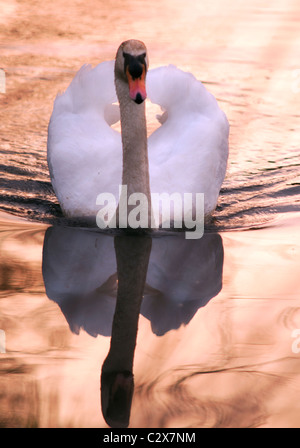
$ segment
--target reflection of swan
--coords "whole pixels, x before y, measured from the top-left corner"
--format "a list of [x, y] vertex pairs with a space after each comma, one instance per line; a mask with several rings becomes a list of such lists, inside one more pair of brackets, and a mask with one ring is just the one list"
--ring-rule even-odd
[[101, 381], [101, 400], [103, 416], [111, 427], [128, 427], [134, 385], [133, 376], [133, 363], [140, 310], [151, 322], [153, 330], [158, 334], [162, 334], [172, 328], [178, 328], [182, 323], [187, 324], [199, 307], [204, 305], [221, 290], [222, 282], [223, 249], [221, 236], [207, 233], [199, 240], [186, 240], [180, 235], [155, 238], [132, 236], [118, 236], [114, 238], [103, 233], [68, 227], [55, 227], [47, 229], [45, 237], [43, 255], [43, 274], [47, 295], [58, 303], [66, 317], [72, 330], [78, 333], [81, 327], [94, 336], [99, 333], [108, 334], [112, 325], [110, 350], [102, 366]]
[[[94, 336], [101, 334], [106, 336], [110, 335], [117, 289], [117, 269], [113, 237], [101, 233], [75, 228], [58, 226], [48, 228], [45, 235], [43, 255], [43, 276], [48, 297], [58, 303], [68, 322], [72, 331], [79, 333], [81, 328]], [[151, 322], [152, 330], [159, 335], [188, 323], [199, 308], [204, 305], [222, 289], [223, 248], [221, 236], [217, 234], [205, 234], [200, 240], [186, 240], [182, 235], [152, 238], [152, 245], [141, 312]], [[127, 260], [131, 258], [130, 252]]]
[[103, 234], [86, 231], [77, 228], [67, 227], [53, 227], [47, 229], [44, 240], [43, 255], [43, 277], [48, 297], [58, 303], [69, 324], [72, 331], [78, 335], [81, 328], [93, 336], [100, 334], [107, 336], [111, 334], [111, 325], [115, 304], [117, 280], [115, 255], [113, 245], [113, 238], [108, 235], [104, 239]]
[[[48, 163], [53, 186], [65, 215], [75, 217], [95, 217], [99, 208], [96, 204], [96, 199], [100, 192], [110, 192], [118, 199], [120, 183], [128, 186], [128, 194], [135, 192], [145, 193], [148, 198], [150, 193], [204, 193], [205, 214], [212, 212], [216, 205], [219, 191], [225, 175], [228, 152], [228, 122], [213, 96], [191, 75], [171, 66], [151, 70], [147, 76], [147, 89], [151, 100], [159, 105], [166, 111], [160, 120], [163, 125], [149, 137], [149, 170], [144, 100], [146, 96], [145, 79], [148, 66], [147, 50], [142, 42], [130, 40], [122, 44], [117, 53], [115, 64], [115, 89], [113, 80], [114, 62], [105, 62], [92, 69], [85, 65], [78, 73], [64, 94], [57, 97], [49, 125], [48, 140]], [[115, 121], [112, 103], [116, 101], [115, 90], [119, 99], [121, 116], [122, 142], [119, 133], [108, 126]], [[123, 147], [123, 172], [122, 167], [122, 143]]]
[[162, 335], [171, 329], [179, 328], [182, 324], [186, 325], [191, 319], [200, 307], [205, 306], [209, 300], [217, 295], [222, 287], [223, 249], [221, 236], [217, 234], [205, 234], [200, 240], [192, 241], [182, 238], [161, 238], [153, 240], [153, 247], [149, 265], [147, 280], [141, 312], [151, 323], [152, 331], [158, 335]]
[[112, 427], [128, 427], [133, 389], [133, 363], [136, 341], [140, 308], [146, 277], [149, 257], [151, 249], [151, 238], [123, 237], [115, 237], [115, 247], [117, 263], [118, 285], [116, 307], [112, 327], [110, 350], [102, 366], [101, 383], [101, 399], [103, 416], [108, 424]]

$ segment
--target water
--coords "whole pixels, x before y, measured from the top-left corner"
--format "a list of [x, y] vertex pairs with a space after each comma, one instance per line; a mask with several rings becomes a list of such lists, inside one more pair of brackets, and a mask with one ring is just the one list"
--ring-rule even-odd
[[[300, 326], [299, 305], [299, 221], [300, 193], [299, 158], [299, 39], [300, 8], [296, 1], [277, 0], [266, 6], [257, 1], [248, 4], [231, 0], [203, 2], [154, 1], [150, 4], [129, 0], [124, 2], [53, 2], [49, 5], [6, 2], [1, 18], [1, 65], [6, 71], [6, 94], [1, 94], [0, 174], [1, 244], [0, 262], [1, 300], [0, 328], [6, 335], [0, 352], [0, 426], [7, 427], [106, 427], [115, 417], [125, 421], [131, 408], [129, 427], [299, 427], [299, 355], [297, 351], [297, 330]], [[80, 66], [88, 61], [93, 65], [113, 57], [120, 42], [131, 37], [143, 40], [148, 47], [151, 67], [172, 63], [195, 74], [217, 98], [231, 124], [229, 165], [213, 224], [204, 238], [191, 242], [178, 235], [151, 239], [151, 247], [118, 237], [76, 228], [63, 218], [51, 186], [46, 161], [47, 127], [55, 94], [65, 89]], [[121, 319], [114, 326], [110, 361], [121, 358], [135, 377], [117, 377], [126, 398], [122, 418], [113, 410], [107, 418], [107, 403], [101, 403], [99, 385], [104, 361], [110, 348], [117, 291]], [[154, 110], [149, 106], [149, 134], [155, 127]], [[140, 299], [136, 278], [144, 285], [144, 299]], [[114, 379], [104, 375], [102, 391]], [[131, 266], [132, 282], [126, 272], [126, 264]], [[119, 278], [128, 278], [121, 288]], [[128, 326], [132, 333], [124, 335]]]
[[[192, 72], [207, 85], [227, 114], [231, 125], [229, 167], [216, 216], [222, 229], [250, 225], [266, 218], [266, 214], [283, 211], [299, 209], [299, 117], [298, 104], [300, 85], [297, 62], [299, 58], [299, 36], [298, 27], [299, 9], [296, 2], [277, 1], [270, 7], [261, 6], [258, 1], [248, 6], [235, 1], [215, 1], [210, 4], [188, 2], [184, 8], [179, 1], [151, 3], [151, 8], [145, 8], [135, 1], [127, 1], [126, 6], [101, 2], [97, 7], [91, 2], [85, 5], [68, 3], [42, 12], [38, 6], [23, 7], [10, 3], [2, 32], [3, 36], [1, 47], [2, 61], [7, 77], [7, 94], [2, 99], [6, 108], [1, 120], [1, 188], [0, 203], [2, 210], [35, 220], [53, 222], [62, 215], [50, 185], [45, 155], [47, 127], [54, 99], [58, 91], [65, 89], [80, 66], [88, 61], [94, 65], [104, 60], [112, 59], [120, 42], [130, 36], [142, 39], [148, 45], [151, 67], [171, 63]], [[150, 118], [149, 132], [156, 127]]]

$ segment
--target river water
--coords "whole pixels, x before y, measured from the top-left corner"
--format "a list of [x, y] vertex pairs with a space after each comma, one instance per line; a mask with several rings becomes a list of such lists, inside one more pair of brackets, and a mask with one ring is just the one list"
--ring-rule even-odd
[[[147, 428], [228, 427], [300, 427], [299, 391], [300, 387], [298, 338], [300, 333], [299, 285], [300, 257], [300, 158], [299, 126], [300, 72], [300, 6], [296, 0], [276, 0], [267, 5], [256, 0], [249, 4], [236, 0], [185, 1], [167, 0], [140, 2], [135, 0], [67, 2], [0, 2], [0, 56], [6, 79], [5, 92], [1, 93], [0, 148], [0, 353], [0, 427], [106, 427], [113, 424]], [[213, 226], [201, 240], [188, 241], [179, 235], [132, 240], [74, 227], [63, 218], [50, 183], [46, 159], [47, 127], [56, 93], [65, 89], [80, 66], [87, 62], [93, 65], [113, 58], [120, 43], [127, 38], [142, 39], [148, 47], [151, 68], [171, 63], [193, 73], [216, 97], [230, 121], [230, 152], [227, 175], [222, 188]], [[117, 412], [118, 405], [106, 401], [114, 381], [118, 381], [126, 406]], [[105, 370], [109, 364], [117, 364], [134, 375], [112, 378]], [[154, 110], [149, 104], [149, 134], [155, 129]], [[142, 302], [138, 300], [139, 282], [141, 278], [144, 289]], [[118, 291], [118, 321], [113, 319]]]

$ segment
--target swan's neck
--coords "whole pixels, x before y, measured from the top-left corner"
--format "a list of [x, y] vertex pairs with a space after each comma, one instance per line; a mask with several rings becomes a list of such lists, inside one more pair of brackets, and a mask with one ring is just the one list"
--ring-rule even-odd
[[115, 79], [116, 89], [120, 105], [121, 125], [123, 152], [123, 161], [122, 184], [127, 186], [128, 196], [133, 193], [141, 193], [145, 194], [150, 204], [150, 191], [149, 176], [146, 121], [145, 110], [145, 102], [138, 105], [129, 97], [128, 86], [123, 80]]

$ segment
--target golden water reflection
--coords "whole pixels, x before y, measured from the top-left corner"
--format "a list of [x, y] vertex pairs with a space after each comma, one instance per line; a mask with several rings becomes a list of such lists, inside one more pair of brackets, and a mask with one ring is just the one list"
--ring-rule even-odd
[[[126, 371], [134, 373], [134, 384], [129, 427], [198, 427], [299, 426], [299, 354], [292, 351], [292, 331], [300, 325], [298, 276], [300, 244], [294, 215], [291, 220], [280, 222], [274, 227], [255, 231], [226, 233], [221, 236], [212, 234], [197, 242], [189, 264], [184, 253], [184, 243], [195, 243], [176, 237], [152, 238], [151, 254], [147, 246], [140, 254], [145, 260], [146, 280], [136, 342], [134, 331], [129, 336], [136, 351], [124, 353], [124, 336], [126, 329], [119, 320], [115, 341], [123, 340], [122, 352]], [[110, 350], [110, 333], [118, 286], [116, 282], [117, 264], [113, 237], [71, 229], [48, 228], [23, 222], [1, 221], [1, 265], [11, 274], [2, 286], [0, 327], [6, 332], [6, 353], [1, 355], [1, 380], [0, 423], [6, 427], [105, 427], [106, 423], [101, 413], [100, 392], [100, 379], [103, 363]], [[131, 255], [124, 245], [121, 252], [127, 278], [126, 266], [130, 266], [132, 274], [142, 263], [126, 265]], [[134, 313], [124, 308], [122, 318], [135, 320]], [[125, 384], [127, 392], [130, 377], [118, 378], [117, 385]], [[51, 291], [51, 301], [45, 292], [42, 275], [42, 251], [46, 292]], [[155, 310], [155, 300], [163, 296], [165, 302]], [[117, 353], [119, 344], [112, 343], [113, 350]], [[134, 309], [140, 307], [137, 294]], [[75, 232], [81, 242], [76, 246]], [[176, 273], [174, 265], [182, 268]], [[185, 297], [186, 286], [190, 288]]]
[[[267, 4], [258, 0], [249, 3], [230, 0], [202, 2], [174, 0], [153, 0], [148, 5], [138, 0], [41, 2], [1, 0], [0, 32], [1, 66], [6, 72], [6, 95], [1, 94], [0, 148], [1, 158], [1, 209], [40, 220], [43, 214], [53, 217], [56, 200], [50, 188], [46, 156], [47, 126], [56, 94], [67, 87], [77, 70], [85, 63], [95, 64], [113, 58], [121, 40], [133, 37], [145, 41], [150, 55], [150, 67], [172, 63], [195, 74], [217, 98], [231, 125], [228, 174], [220, 200], [219, 215], [227, 224], [237, 207], [241, 216], [261, 205], [284, 211], [300, 203], [297, 197], [299, 182], [299, 114], [300, 8], [298, 0], [275, 0]], [[294, 331], [300, 328], [299, 293], [299, 216], [289, 215], [272, 227], [255, 231], [225, 233], [208, 237], [214, 240], [205, 250], [205, 240], [195, 243], [192, 250], [184, 251], [185, 242], [178, 239], [170, 248], [166, 239], [153, 239], [139, 318], [133, 367], [134, 389], [129, 427], [299, 427], [299, 353], [294, 350]], [[5, 353], [0, 353], [0, 427], [108, 427], [101, 413], [100, 390], [101, 369], [110, 349], [111, 332], [117, 292], [117, 267], [113, 237], [89, 234], [77, 245], [77, 229], [59, 230], [0, 215], [0, 329], [5, 331]], [[149, 131], [154, 128], [154, 110], [149, 121]], [[272, 186], [281, 182], [280, 188], [274, 192]]]

